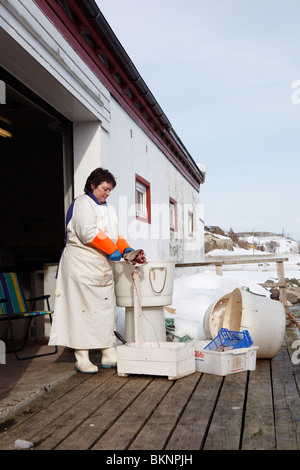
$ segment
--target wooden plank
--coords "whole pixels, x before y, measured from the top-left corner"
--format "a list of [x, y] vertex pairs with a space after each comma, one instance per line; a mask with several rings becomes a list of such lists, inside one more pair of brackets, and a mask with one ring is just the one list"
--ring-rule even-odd
[[277, 447], [278, 450], [296, 450], [300, 448], [300, 400], [299, 393], [293, 372], [292, 364], [287, 349], [283, 346], [277, 356], [272, 360], [271, 365], [273, 385], [274, 407], [274, 414], [276, 435]]
[[202, 448], [206, 433], [209, 426], [223, 381], [223, 377], [209, 374], [202, 374], [199, 382], [189, 402], [173, 432], [166, 447], [166, 450], [198, 450]]
[[3, 420], [0, 424], [0, 442], [2, 437], [2, 432], [7, 432], [11, 431], [14, 427], [19, 426], [24, 422], [35, 414], [42, 410], [77, 386], [82, 382], [86, 380], [88, 376], [83, 376], [83, 374], [76, 374], [71, 377], [57, 385], [49, 391], [46, 391], [42, 396], [38, 397], [31, 402], [23, 406], [16, 411], [12, 414], [10, 414], [8, 418]]
[[130, 446], [128, 450], [159, 450], [164, 449], [166, 443], [184, 410], [200, 378], [200, 372], [195, 373], [180, 379], [176, 381], [172, 387], [153, 413], [150, 418]]
[[8, 420], [3, 423], [4, 431], [0, 438], [0, 450], [3, 449], [7, 450], [14, 449], [14, 442], [18, 439], [29, 440], [52, 421], [55, 417], [61, 413], [61, 402], [65, 408], [73, 405], [78, 393], [78, 387], [88, 379], [81, 374], [76, 374], [66, 381], [58, 385], [53, 389], [35, 400], [11, 416]]
[[135, 436], [145, 424], [159, 403], [174, 384], [166, 378], [155, 378], [149, 385], [126, 410], [122, 416], [118, 419], [102, 437], [93, 447], [92, 450], [123, 450], [128, 448]]
[[126, 383], [129, 379], [120, 378], [115, 373], [107, 380], [99, 381], [98, 387], [87, 394], [85, 389], [82, 389], [82, 398], [75, 403], [71, 408], [67, 410], [54, 420], [37, 435], [38, 440], [34, 441], [34, 445], [37, 450], [50, 450], [55, 448], [70, 434], [79, 426], [94, 412], [113, 395], [118, 392]]
[[249, 373], [247, 397], [244, 422], [241, 450], [276, 450], [276, 444], [274, 422], [272, 391], [272, 384], [270, 370], [270, 360], [257, 360], [256, 365], [256, 370]]
[[230, 258], [230, 256], [221, 259], [215, 258], [209, 259], [211, 260], [206, 259], [206, 260], [202, 262], [184, 263], [179, 263], [175, 264], [175, 267], [196, 267], [214, 265], [216, 266], [229, 265], [247, 264], [252, 263], [262, 263], [281, 262], [288, 261], [288, 258], [284, 257], [268, 257], [264, 256], [258, 257], [257, 256], [253, 257], [249, 255], [245, 257], [239, 257]]
[[287, 306], [287, 302], [286, 289], [285, 281], [284, 266], [282, 261], [278, 261], [276, 262], [278, 281], [279, 285], [280, 301], [284, 304], [282, 305]]
[[0, 437], [0, 449], [13, 449], [16, 438], [33, 441], [37, 449], [92, 449], [156, 450], [239, 449], [245, 450], [264, 449], [300, 449], [300, 402], [299, 393], [300, 373], [299, 368], [300, 352], [295, 355], [297, 345], [292, 347], [294, 341], [300, 341], [294, 329], [287, 329], [285, 336], [285, 343], [274, 360], [257, 360], [255, 371], [238, 373], [222, 377], [197, 372], [172, 383], [164, 377], [136, 376], [124, 378], [118, 377], [115, 370], [107, 369], [94, 376], [76, 374], [15, 413], [2, 423], [2, 433]]
[[114, 394], [99, 407], [79, 426], [63, 441], [55, 448], [58, 450], [87, 450], [93, 447], [93, 446], [102, 436], [120, 417], [126, 410], [136, 399], [140, 394], [152, 381], [152, 377], [146, 376], [138, 377], [123, 378], [127, 382], [119, 391]]
[[203, 448], [205, 450], [239, 450], [243, 418], [245, 392], [247, 380], [247, 372], [241, 372], [239, 373], [226, 375], [222, 388]]
[[223, 274], [223, 266], [221, 265], [217, 265], [215, 266], [216, 268], [216, 274], [222, 276]]

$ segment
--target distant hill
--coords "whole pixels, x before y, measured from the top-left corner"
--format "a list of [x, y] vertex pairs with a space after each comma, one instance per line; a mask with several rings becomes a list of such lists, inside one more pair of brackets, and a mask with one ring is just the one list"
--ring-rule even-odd
[[240, 240], [243, 240], [247, 242], [250, 248], [253, 248], [253, 243], [255, 248], [255, 249], [272, 253], [285, 253], [289, 252], [300, 253], [300, 243], [296, 241], [289, 237], [283, 235], [270, 232], [256, 232], [252, 233], [248, 232], [243, 232], [236, 234]]
[[223, 231], [219, 226], [205, 226], [205, 253], [207, 253], [217, 249], [220, 250], [226, 250], [233, 251], [237, 247], [247, 250], [252, 250], [270, 253], [287, 253], [291, 252], [296, 253], [300, 253], [300, 243], [287, 236], [270, 232], [240, 232], [236, 233], [231, 229], [227, 232]]

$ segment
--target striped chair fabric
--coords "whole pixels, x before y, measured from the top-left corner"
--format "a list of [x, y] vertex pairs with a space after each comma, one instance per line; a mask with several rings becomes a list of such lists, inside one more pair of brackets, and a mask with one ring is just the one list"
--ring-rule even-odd
[[[9, 313], [13, 315], [17, 315], [19, 319], [31, 316], [45, 315], [53, 313], [50, 309], [45, 311], [28, 311], [26, 302], [23, 293], [19, 279], [16, 273], [0, 273], [0, 299], [6, 299], [6, 302], [0, 304], [0, 315], [6, 315]], [[50, 296], [43, 296], [41, 297], [33, 298], [28, 300], [34, 301], [43, 299], [47, 300]], [[49, 309], [49, 303], [48, 306]]]

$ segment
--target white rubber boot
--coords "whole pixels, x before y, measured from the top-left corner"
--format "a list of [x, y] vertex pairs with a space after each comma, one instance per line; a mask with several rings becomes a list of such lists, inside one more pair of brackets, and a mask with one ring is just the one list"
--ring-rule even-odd
[[117, 366], [117, 357], [116, 348], [112, 347], [112, 348], [101, 349], [102, 355], [102, 367], [106, 368], [115, 367]]
[[77, 361], [75, 364], [75, 369], [79, 372], [85, 373], [89, 373], [93, 374], [98, 372], [98, 367], [90, 362], [89, 357], [89, 350], [75, 350], [75, 356]]

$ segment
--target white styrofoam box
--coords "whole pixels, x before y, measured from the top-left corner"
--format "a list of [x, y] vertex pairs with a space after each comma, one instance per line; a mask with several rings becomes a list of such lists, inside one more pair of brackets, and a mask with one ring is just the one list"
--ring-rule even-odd
[[246, 348], [239, 348], [221, 352], [203, 349], [209, 344], [209, 341], [198, 341], [194, 342], [196, 370], [200, 372], [223, 376], [247, 370], [255, 370], [256, 366], [256, 356], [258, 348], [257, 346], [253, 346]]
[[119, 375], [135, 374], [152, 375], [159, 375], [168, 376], [169, 380], [177, 379], [195, 372], [195, 352], [193, 343], [152, 342], [143, 342], [139, 345], [136, 343], [129, 343], [117, 347], [117, 370]]

